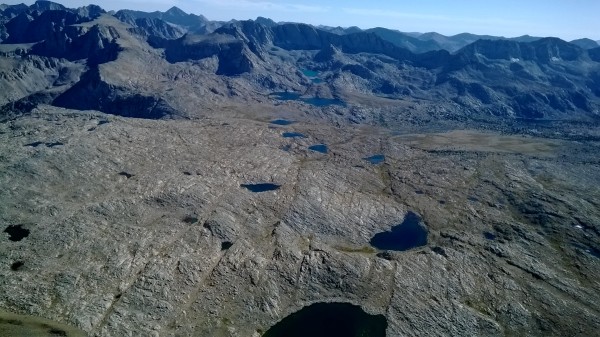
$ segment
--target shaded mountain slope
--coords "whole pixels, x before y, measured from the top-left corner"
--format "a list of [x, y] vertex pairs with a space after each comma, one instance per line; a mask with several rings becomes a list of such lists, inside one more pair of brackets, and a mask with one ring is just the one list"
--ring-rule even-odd
[[[94, 109], [129, 116], [155, 118], [195, 115], [192, 106], [210, 106], [212, 101], [226, 99], [242, 102], [262, 100], [261, 96], [276, 91], [296, 91], [308, 98], [342, 99], [364, 95], [380, 98], [426, 102], [427, 110], [448, 109], [453, 119], [487, 116], [503, 118], [549, 119], [594, 118], [598, 115], [598, 48], [588, 50], [555, 38], [480, 39], [487, 36], [460, 34], [449, 38], [435, 33], [409, 35], [385, 29], [338, 34], [303, 24], [278, 24], [266, 19], [230, 22], [207, 34], [196, 34], [194, 30], [210, 22], [204, 17], [186, 13], [176, 8], [164, 12], [147, 13], [123, 10], [111, 17], [96, 5], [77, 9], [61, 9], [45, 2], [26, 8], [18, 6], [10, 12], [12, 17], [3, 25], [7, 33], [6, 46], [16, 46], [5, 57], [15, 58], [17, 54], [84, 62], [89, 67], [78, 85], [65, 92], [65, 87], [50, 90], [52, 83], [44, 85], [51, 94], [41, 97], [60, 97], [55, 103], [69, 108]], [[107, 88], [115, 91], [109, 100], [120, 102], [126, 97], [149, 97], [141, 106], [169, 107], [157, 113], [150, 108], [120, 113], [106, 102], [98, 103]], [[152, 92], [158, 88], [167, 88], [170, 81], [187, 73], [210, 77], [210, 81], [193, 82], [193, 77], [187, 78], [182, 85], [206, 93], [185, 103], [183, 90]], [[438, 49], [451, 40], [458, 45], [475, 41], [453, 53]], [[357, 116], [352, 103], [337, 113], [355, 122]], [[306, 78], [303, 69], [311, 69], [320, 74], [317, 79]], [[360, 116], [362, 120], [375, 122], [375, 118], [368, 114]], [[125, 75], [144, 79], [145, 87]], [[25, 97], [22, 93], [11, 96], [13, 101]], [[154, 66], [143, 66], [140, 60], [145, 60]], [[398, 118], [390, 109], [389, 117], [394, 120]], [[38, 86], [23, 86], [27, 92]], [[317, 106], [312, 113], [323, 115]], [[413, 52], [430, 49], [426, 54]], [[88, 104], [91, 98], [98, 102]]]

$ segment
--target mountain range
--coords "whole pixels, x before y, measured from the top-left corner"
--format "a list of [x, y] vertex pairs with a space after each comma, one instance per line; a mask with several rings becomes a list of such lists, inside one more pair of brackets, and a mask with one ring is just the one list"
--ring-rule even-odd
[[[445, 109], [450, 118], [464, 119], [467, 115], [535, 119], [588, 119], [597, 117], [600, 91], [600, 49], [594, 41], [585, 39], [568, 42], [555, 38], [538, 38], [527, 36], [512, 39], [464, 34], [447, 37], [436, 33], [408, 34], [382, 28], [371, 29], [318, 27], [295, 23], [277, 23], [265, 18], [247, 21], [213, 22], [202, 16], [186, 13], [175, 7], [163, 13], [123, 10], [110, 14], [93, 5], [72, 10], [48, 1], [39, 1], [32, 5], [4, 6], [0, 13], [2, 53], [9, 65], [3, 69], [4, 105], [31, 107], [41, 102], [72, 108], [85, 108], [117, 113], [113, 107], [133, 100], [141, 110], [122, 113], [141, 117], [190, 116], [195, 114], [171, 94], [144, 93], [146, 88], [133, 88], [130, 80], [109, 69], [121, 64], [135, 74], [144, 65], [131, 62], [125, 66], [125, 55], [146, 53], [138, 57], [165, 61], [177, 68], [188, 62], [207, 64], [203, 69], [215, 78], [213, 85], [222, 87], [225, 75], [245, 83], [235, 90], [245, 91], [234, 95], [231, 88], [210, 89], [194, 106], [222, 98], [247, 100], [258, 92], [296, 91], [303, 95], [329, 99], [336, 98], [346, 101], [354, 94], [389, 99], [417, 101], [433, 110]], [[397, 113], [385, 110], [386, 123], [399, 123]], [[301, 70], [318, 71], [319, 79], [308, 79]], [[158, 69], [144, 69], [146, 75], [157, 79], [166, 74], [149, 74]], [[341, 114], [349, 117], [352, 104], [347, 105]], [[19, 75], [15, 75], [14, 61], [23, 69]], [[23, 79], [21, 85], [14, 85], [14, 75]], [[146, 116], [149, 106], [154, 107], [151, 114]], [[221, 96], [208, 100], [207, 95]], [[38, 81], [43, 72], [45, 80]], [[131, 43], [119, 43], [128, 39]]]

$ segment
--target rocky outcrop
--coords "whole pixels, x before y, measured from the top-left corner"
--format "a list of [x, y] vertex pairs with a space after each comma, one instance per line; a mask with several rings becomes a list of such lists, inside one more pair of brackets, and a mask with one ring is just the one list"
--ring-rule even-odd
[[199, 60], [215, 56], [219, 59], [219, 64], [217, 74], [231, 76], [249, 72], [254, 68], [255, 57], [244, 41], [237, 39], [232, 35], [214, 33], [206, 36], [190, 35], [186, 35], [179, 39], [170, 41], [163, 41], [165, 44], [165, 56], [169, 62], [179, 62], [193, 60]]
[[316, 62], [331, 62], [335, 60], [336, 56], [337, 56], [341, 55], [341, 51], [333, 45], [329, 44], [331, 45], [329, 45], [322, 49], [317, 53], [315, 55], [313, 59]]
[[277, 26], [277, 23], [271, 19], [270, 18], [260, 17], [260, 16], [256, 18], [255, 22], [262, 25], [266, 27], [272, 27]]
[[10, 19], [18, 15], [23, 12], [27, 11], [29, 8], [27, 5], [23, 4], [19, 4], [15, 5], [1, 5], [0, 10], [0, 17], [3, 19]]
[[[55, 94], [51, 92], [48, 96], [43, 92], [49, 88], [66, 86], [76, 82], [82, 71], [83, 65], [75, 64], [61, 60], [33, 55], [27, 55], [26, 51], [18, 52], [14, 57], [20, 58], [20, 62], [11, 66], [4, 64], [0, 67], [0, 90], [3, 94], [0, 97], [0, 106], [4, 105], [8, 108], [17, 101], [26, 102], [41, 102], [39, 97], [50, 97]], [[36, 94], [40, 94], [30, 101], [26, 98]], [[19, 108], [20, 111], [24, 109]]]
[[[35, 2], [44, 4], [38, 6], [34, 5], [26, 11], [22, 12], [18, 15], [10, 20], [5, 25], [8, 36], [3, 43], [30, 43], [39, 42], [51, 38], [53, 34], [59, 33], [65, 30], [69, 26], [75, 24], [92, 21], [104, 12], [99, 6], [88, 6], [77, 10], [65, 9], [53, 9], [63, 5], [47, 5], [48, 2]], [[49, 8], [44, 10], [38, 8]]]
[[132, 33], [148, 37], [164, 39], [177, 39], [181, 37], [186, 33], [185, 29], [179, 27], [175, 25], [170, 24], [160, 19], [152, 18], [139, 18], [127, 23], [129, 23], [135, 27], [130, 30]]
[[[128, 10], [120, 10], [113, 15], [120, 20], [133, 25], [137, 25], [137, 19], [149, 19], [152, 21], [157, 19], [180, 27], [187, 32], [199, 34], [210, 33], [219, 25], [211, 22], [202, 15], [189, 14], [176, 7], [173, 7], [165, 12], [147, 12]], [[143, 25], [149, 22], [145, 20], [140, 21]]]
[[439, 50], [444, 49], [439, 43], [432, 39], [428, 40], [424, 40], [417, 38], [411, 36], [401, 32], [384, 28], [379, 27], [366, 30], [366, 32], [370, 32], [375, 34], [383, 39], [392, 43], [402, 48], [409, 50], [414, 53], [422, 53], [435, 50]]
[[106, 14], [106, 11], [99, 6], [97, 5], [89, 5], [87, 6], [86, 6], [75, 9], [75, 13], [79, 16], [84, 18], [88, 18], [91, 20], [93, 20], [99, 17], [104, 14]]
[[81, 110], [97, 110], [110, 114], [128, 117], [150, 119], [175, 118], [179, 113], [174, 109], [164, 100], [158, 97], [140, 94], [128, 89], [112, 85], [103, 80], [98, 67], [94, 67], [81, 77], [80, 81], [64, 93], [57, 97], [52, 103], [55, 106]]
[[503, 40], [480, 40], [460, 50], [457, 54], [456, 58], [462, 61], [463, 66], [471, 63], [478, 62], [478, 58], [482, 56], [490, 60], [523, 61], [530, 61], [545, 64], [560, 61], [584, 61], [587, 53], [582, 48], [557, 38], [545, 38], [528, 43]]
[[61, 4], [49, 1], [41, 0], [37, 0], [34, 4], [29, 7], [30, 10], [35, 11], [43, 12], [46, 11], [59, 11], [66, 10], [67, 8]]
[[16, 44], [37, 43], [31, 50], [32, 54], [50, 57], [65, 58], [71, 60], [87, 59], [92, 64], [103, 63], [115, 59], [119, 48], [115, 41], [118, 36], [114, 28], [96, 25], [90, 28], [75, 25], [94, 20], [106, 12], [98, 6], [92, 5], [73, 10], [65, 8], [61, 5], [46, 1], [39, 1], [13, 18], [5, 24], [5, 38], [3, 43]]
[[87, 28], [71, 26], [62, 31], [56, 32], [43, 41], [35, 45], [31, 50], [34, 54], [52, 57], [63, 58], [70, 60], [79, 60], [86, 59], [89, 65], [95, 65], [116, 60], [118, 53], [121, 48], [117, 42], [119, 35], [115, 28], [108, 26], [97, 25]]
[[343, 66], [342, 66], [341, 70], [343, 71], [347, 71], [355, 75], [368, 80], [373, 78], [374, 74], [367, 68], [359, 64], [348, 64]]
[[226, 34], [232, 36], [237, 39], [244, 42], [248, 47], [257, 57], [262, 58], [268, 47], [273, 45], [273, 33], [268, 27], [253, 21], [250, 20], [246, 21], [241, 21], [226, 25], [220, 28], [215, 31], [216, 34]]

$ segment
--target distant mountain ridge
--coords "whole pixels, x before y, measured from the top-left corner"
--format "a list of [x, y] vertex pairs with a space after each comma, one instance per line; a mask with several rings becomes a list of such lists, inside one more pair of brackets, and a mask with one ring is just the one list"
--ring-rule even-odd
[[161, 20], [182, 27], [184, 30], [196, 33], [205, 33], [209, 31], [207, 27], [211, 25], [211, 21], [201, 15], [189, 14], [176, 7], [173, 7], [165, 12], [161, 12], [157, 11], [153, 12], [147, 12], [128, 10], [120, 10], [116, 12], [114, 16], [127, 23], [134, 23], [135, 20], [146, 19], [155, 20]]
[[[357, 27], [333, 27], [320, 25], [314, 28], [333, 33], [337, 35], [344, 35], [357, 33], [363, 31], [375, 33], [381, 38], [401, 47], [416, 53], [422, 53], [430, 51], [443, 49], [451, 52], [455, 52], [467, 45], [481, 39], [494, 40], [512, 40], [522, 42], [531, 42], [542, 38], [525, 35], [519, 37], [509, 38], [487, 35], [479, 35], [468, 33], [463, 33], [451, 36], [446, 36], [435, 32], [423, 33], [409, 33], [381, 27], [372, 28], [363, 30]], [[142, 29], [151, 29], [149, 35], [155, 35], [159, 31], [163, 32], [157, 34], [163, 37], [177, 38], [186, 32], [201, 34], [211, 33], [226, 23], [218, 21], [211, 21], [202, 15], [190, 14], [174, 6], [165, 12], [156, 11], [150, 12], [123, 9], [116, 12], [114, 16], [127, 23], [142, 27]], [[11, 19], [27, 10], [32, 11], [67, 10], [63, 5], [49, 1], [39, 0], [29, 7], [23, 4], [15, 5], [7, 5], [3, 4], [0, 8], [0, 15], [4, 21]], [[600, 46], [600, 42], [585, 38], [570, 41], [585, 49], [592, 49]], [[258, 17], [256, 21], [266, 26], [271, 27], [288, 23], [277, 23], [269, 18]], [[84, 6], [80, 11], [86, 11]], [[166, 25], [160, 21], [171, 24]]]
[[[357, 28], [319, 27], [298, 23], [278, 23], [266, 18], [245, 21], [213, 22], [201, 16], [186, 13], [176, 7], [164, 12], [145, 12], [122, 10], [111, 15], [95, 5], [74, 9], [68, 9], [42, 0], [31, 6], [4, 6], [0, 14], [3, 45], [12, 46], [3, 55], [7, 57], [43, 57], [73, 61], [85, 60], [89, 72], [80, 78], [80, 82], [55, 101], [62, 106], [83, 107], [69, 104], [85, 100], [87, 109], [103, 109], [111, 113], [118, 111], [116, 102], [133, 101], [146, 106], [140, 111], [151, 111], [151, 105], [160, 101], [161, 113], [154, 111], [148, 116], [167, 116], [175, 113], [178, 102], [166, 102], [160, 93], [148, 93], [138, 86], [126, 89], [129, 82], [113, 85], [107, 83], [98, 65], [117, 61], [125, 44], [137, 58], [155, 54], [172, 65], [199, 64], [211, 75], [238, 78], [249, 88], [245, 95], [277, 89], [284, 91], [291, 90], [332, 98], [353, 90], [362, 94], [397, 99], [418, 99], [453, 107], [455, 114], [464, 116], [466, 111], [510, 118], [516, 117], [532, 119], [598, 115], [600, 108], [600, 49], [594, 41], [585, 39], [568, 42], [559, 39], [524, 36], [510, 39], [464, 33], [449, 37], [434, 33], [404, 33], [383, 28], [361, 30]], [[313, 82], [300, 72], [290, 69], [313, 69], [326, 75]], [[30, 86], [20, 96], [34, 93], [38, 86]], [[229, 88], [232, 100], [242, 95]], [[104, 98], [93, 96], [101, 94], [115, 100], [111, 103]], [[121, 67], [129, 67], [125, 61], [121, 60]], [[111, 93], [119, 87], [119, 94]]]

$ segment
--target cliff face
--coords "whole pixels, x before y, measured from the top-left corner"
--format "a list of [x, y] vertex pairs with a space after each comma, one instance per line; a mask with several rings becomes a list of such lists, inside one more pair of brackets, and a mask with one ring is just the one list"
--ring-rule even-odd
[[53, 100], [52, 104], [59, 107], [80, 110], [96, 110], [115, 115], [126, 117], [153, 119], [169, 118], [173, 118], [177, 116], [178, 112], [162, 99], [152, 96], [145, 96], [139, 93], [132, 93], [127, 88], [115, 86], [104, 81], [102, 77], [99, 69], [96, 67], [91, 69], [82, 76], [77, 84]]
[[218, 58], [219, 66], [216, 74], [230, 76], [250, 72], [254, 66], [254, 57], [244, 41], [239, 40], [230, 35], [226, 35], [215, 33], [208, 36], [202, 36], [186, 35], [179, 39], [166, 42], [165, 49], [165, 53], [166, 59], [170, 62], [179, 62], [191, 60], [199, 60], [212, 57], [214, 56]]
[[173, 26], [186, 32], [190, 32], [199, 34], [212, 32], [220, 24], [212, 22], [200, 15], [188, 14], [176, 7], [173, 7], [165, 12], [154, 12], [150, 13], [130, 10], [120, 10], [114, 14], [120, 20], [132, 24], [139, 20], [142, 24], [138, 26], [143, 27], [149, 21], [160, 21]]
[[362, 32], [351, 34], [339, 35], [316, 29], [312, 26], [301, 24], [285, 24], [270, 28], [273, 30], [273, 44], [281, 48], [291, 50], [320, 50], [330, 45], [334, 45], [344, 52], [353, 54], [360, 53], [366, 53], [381, 54], [396, 58], [400, 60], [407, 59], [412, 59], [413, 54], [410, 52], [382, 39], [374, 33]]
[[556, 38], [546, 38], [527, 43], [502, 40], [480, 40], [460, 50], [456, 55], [463, 56], [471, 61], [479, 54], [491, 60], [518, 60], [538, 62], [544, 64], [561, 60], [566, 61], [585, 61], [587, 52], [580, 47]]
[[97, 25], [89, 27], [75, 27], [71, 26], [61, 31], [55, 32], [44, 40], [33, 47], [32, 52], [38, 55], [76, 60], [87, 59], [88, 64], [93, 65], [104, 63], [116, 60], [120, 48], [116, 41], [119, 37], [118, 32], [112, 27]]
[[96, 18], [105, 12], [98, 7], [91, 6], [77, 10], [70, 10], [60, 9], [39, 11], [39, 9], [34, 9], [30, 8], [13, 18], [5, 24], [7, 37], [4, 42], [10, 44], [39, 42], [52, 37], [52, 35], [61, 32], [72, 25], [90, 21]]
[[[135, 34], [141, 35], [149, 37], [165, 39], [177, 39], [183, 36], [186, 32], [186, 30], [174, 25], [169, 24], [163, 20], [150, 18], [138, 18], [131, 21], [123, 21], [130, 24], [136, 28], [131, 28], [131, 31]], [[122, 21], [125, 19], [121, 19]]]

